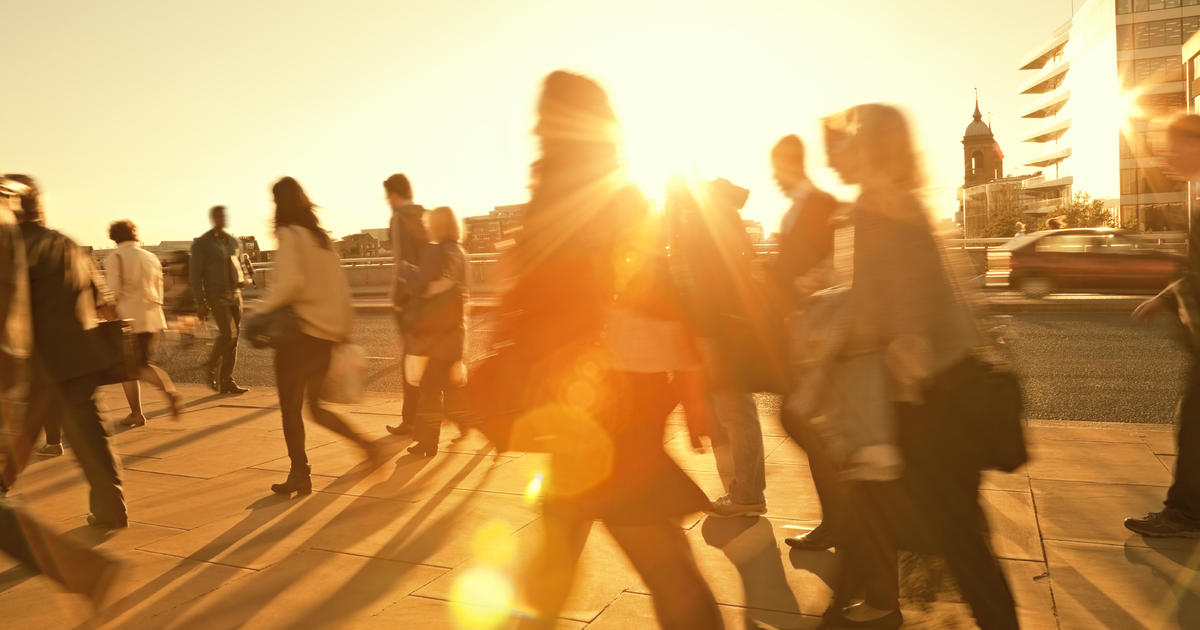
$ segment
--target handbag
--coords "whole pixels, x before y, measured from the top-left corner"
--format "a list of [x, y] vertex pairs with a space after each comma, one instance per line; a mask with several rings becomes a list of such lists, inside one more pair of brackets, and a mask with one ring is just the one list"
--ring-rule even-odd
[[321, 399], [334, 404], [354, 404], [361, 401], [364, 387], [367, 368], [366, 354], [362, 347], [352, 343], [339, 343], [333, 347], [328, 371], [320, 393]]
[[965, 359], [933, 379], [926, 392], [927, 403], [946, 429], [955, 433], [955, 441], [963, 445], [972, 461], [982, 470], [1015, 471], [1029, 461], [1022, 417], [1023, 399], [1019, 378], [1008, 365], [971, 354]]
[[252, 315], [246, 320], [243, 333], [248, 339], [253, 347], [261, 349], [269, 347], [277, 349], [290, 344], [298, 339], [301, 334], [299, 315], [290, 307], [285, 307], [274, 311]]
[[137, 379], [139, 370], [138, 349], [136, 337], [132, 332], [129, 320], [101, 321], [92, 331], [101, 355], [108, 360], [98, 373], [98, 384], [103, 385], [121, 383]]

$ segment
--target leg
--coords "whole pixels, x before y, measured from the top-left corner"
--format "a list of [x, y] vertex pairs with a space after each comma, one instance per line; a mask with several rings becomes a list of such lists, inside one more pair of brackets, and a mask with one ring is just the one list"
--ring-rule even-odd
[[578, 561], [591, 528], [592, 522], [556, 513], [552, 510], [547, 510], [541, 520], [543, 531], [542, 543], [524, 570], [522, 581], [523, 604], [532, 612], [532, 617], [521, 621], [518, 627], [529, 630], [554, 628], [573, 584]]
[[43, 574], [62, 585], [69, 591], [87, 596], [97, 603], [102, 602], [119, 564], [87, 546], [73, 541], [43, 526], [22, 510], [15, 509], [7, 500], [0, 500], [0, 549], [14, 558], [27, 568]]
[[405, 368], [405, 333], [402, 310], [393, 310], [399, 342], [396, 355], [400, 357], [401, 365], [402, 397], [401, 418], [400, 424], [385, 427], [390, 433], [401, 435], [411, 433], [416, 420], [416, 409], [419, 397], [419, 388], [409, 384]]
[[130, 417], [135, 419], [144, 415], [142, 410], [139, 381], [135, 380], [133, 381], [127, 381], [122, 383], [122, 387], [130, 409]]
[[243, 311], [242, 297], [238, 293], [228, 303], [229, 339], [221, 359], [221, 367], [219, 377], [219, 381], [222, 387], [229, 387], [234, 385], [233, 375], [236, 362], [237, 348]]
[[5, 457], [3, 471], [0, 481], [5, 488], [11, 487], [31, 457], [40, 431], [45, 425], [48, 441], [52, 434], [47, 422], [51, 417], [55, 418], [55, 445], [61, 437], [57, 435], [57, 414], [61, 414], [61, 404], [52, 381], [47, 378], [45, 372], [31, 365], [28, 393], [18, 388], [12, 397], [8, 397], [6, 392], [0, 395], [0, 418], [3, 422], [4, 435], [7, 439], [4, 445]]
[[1168, 491], [1165, 506], [1174, 511], [1192, 524], [1200, 524], [1200, 357], [1193, 357], [1183, 397], [1179, 406], [1178, 415], [1179, 430], [1178, 435], [1178, 457], [1176, 463], [1174, 482]]
[[613, 535], [642, 577], [651, 591], [658, 621], [662, 628], [698, 630], [723, 628], [723, 625], [714, 596], [700, 572], [681, 528], [677, 522], [665, 519], [655, 524], [632, 526], [608, 526]]
[[231, 343], [233, 334], [232, 330], [233, 322], [231, 310], [231, 304], [226, 299], [214, 298], [209, 301], [210, 316], [218, 328], [218, 335], [213, 345], [206, 367], [209, 372], [213, 374], [215, 383], [218, 390], [224, 384], [219, 376], [225, 371], [222, 361], [226, 355]]
[[[785, 405], [781, 411], [783, 424], [789, 435], [806, 453], [809, 463], [809, 470], [815, 486], [822, 513], [822, 523], [812, 533], [788, 539], [788, 544], [805, 549], [827, 549], [834, 546], [835, 541], [843, 537], [842, 530], [849, 525], [845, 516], [847, 500], [845, 487], [839, 477], [838, 466], [823, 437], [809, 421], [797, 419], [790, 413]], [[813, 534], [818, 534], [806, 541]]]
[[123, 491], [115, 457], [108, 442], [108, 437], [93, 397], [96, 386], [92, 377], [84, 377], [62, 383], [65, 411], [63, 428], [90, 485], [90, 503], [91, 511], [97, 521], [110, 524], [126, 522], [126, 511]]
[[356, 432], [338, 415], [323, 407], [320, 398], [321, 391], [329, 369], [334, 342], [304, 336], [303, 341], [305, 368], [305, 390], [310, 412], [317, 423], [355, 442], [367, 450], [371, 450], [370, 442]]
[[720, 390], [712, 394], [712, 404], [716, 418], [728, 438], [733, 472], [728, 495], [734, 503], [745, 505], [765, 503], [765, 472], [763, 438], [753, 394], [731, 390]]
[[444, 392], [449, 386], [450, 369], [452, 365], [451, 361], [431, 358], [426, 365], [419, 388], [416, 425], [414, 427], [414, 436], [418, 446], [427, 455], [435, 454], [440, 440], [440, 429], [444, 414]]
[[304, 369], [305, 360], [304, 349], [298, 345], [277, 348], [275, 356], [275, 374], [280, 404], [283, 432], [292, 472], [308, 471], [308, 462], [305, 449], [305, 429], [303, 424], [302, 411], [306, 375]]

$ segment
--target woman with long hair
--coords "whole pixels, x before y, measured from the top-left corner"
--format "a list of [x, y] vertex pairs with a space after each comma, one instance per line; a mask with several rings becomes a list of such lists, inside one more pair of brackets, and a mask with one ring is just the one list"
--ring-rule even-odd
[[[467, 294], [467, 274], [466, 255], [462, 248], [459, 223], [452, 209], [443, 205], [427, 213], [425, 219], [430, 240], [421, 254], [419, 266], [409, 264], [400, 272], [409, 297], [405, 310], [405, 380], [418, 391], [417, 418], [413, 433], [415, 443], [407, 450], [427, 456], [434, 456], [438, 449], [442, 419], [447, 416], [459, 421], [459, 393], [465, 381], [465, 370], [462, 362], [465, 344], [465, 306]], [[459, 422], [460, 433], [467, 428]]]
[[348, 284], [329, 236], [321, 227], [314, 211], [315, 207], [295, 178], [284, 177], [273, 185], [276, 236], [279, 244], [274, 265], [274, 278], [257, 313], [264, 314], [291, 309], [300, 330], [275, 351], [275, 373], [281, 410], [283, 431], [291, 466], [286, 482], [271, 485], [272, 491], [281, 494], [310, 494], [312, 489], [309, 464], [306, 454], [302, 408], [306, 398], [313, 419], [319, 424], [357, 443], [370, 459], [377, 453], [377, 447], [346, 424], [343, 419], [321, 405], [320, 394], [329, 368], [334, 344], [349, 341], [353, 327], [353, 308]]
[[[576, 566], [594, 519], [603, 521], [649, 587], [660, 624], [667, 628], [705, 629], [721, 627], [715, 600], [699, 571], [680, 525], [682, 516], [707, 509], [709, 500], [664, 452], [664, 424], [676, 401], [667, 374], [678, 367], [682, 333], [667, 290], [654, 280], [667, 274], [650, 273], [660, 252], [637, 246], [648, 208], [648, 201], [624, 176], [620, 161], [617, 122], [606, 93], [596, 82], [576, 74], [557, 70], [546, 77], [538, 106], [537, 137], [542, 155], [532, 166], [531, 198], [522, 229], [505, 263], [515, 274], [501, 302], [497, 334], [521, 349], [530, 366], [526, 386], [535, 392], [524, 421], [554, 429], [550, 466], [544, 480], [544, 543], [527, 568], [522, 595], [532, 615], [522, 621], [525, 627], [552, 628], [571, 589]], [[519, 421], [513, 435], [524, 431]]]
[[[888, 105], [870, 104], [855, 107], [824, 121], [829, 162], [845, 183], [861, 187], [849, 219], [853, 226], [852, 279], [835, 377], [842, 379], [833, 389], [854, 398], [851, 412], [826, 415], [841, 439], [843, 476], [847, 478], [852, 530], [837, 549], [848, 560], [826, 620], [827, 627], [899, 628], [903, 622], [899, 607], [898, 547], [935, 552], [944, 557], [979, 626], [985, 630], [1018, 628], [1011, 591], [981, 529], [985, 519], [977, 501], [981, 468], [970, 447], [969, 420], [958, 416], [959, 408], [947, 403], [944, 383], [971, 360], [974, 352], [984, 344], [954, 268], [948, 265], [917, 191], [921, 180], [907, 121], [900, 111]], [[843, 418], [852, 418], [853, 426], [837, 426]]]

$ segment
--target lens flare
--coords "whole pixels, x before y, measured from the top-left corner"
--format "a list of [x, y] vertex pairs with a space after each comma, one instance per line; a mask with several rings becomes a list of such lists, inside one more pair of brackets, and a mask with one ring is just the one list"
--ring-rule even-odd
[[499, 570], [487, 567], [475, 567], [463, 571], [455, 581], [451, 591], [451, 607], [454, 619], [459, 628], [475, 630], [489, 630], [502, 626], [510, 617], [510, 613], [514, 598], [514, 589], [510, 580]]
[[511, 564], [516, 557], [517, 549], [515, 538], [508, 524], [500, 520], [493, 520], [486, 523], [477, 530], [472, 539], [473, 564], [494, 567], [505, 567]]
[[527, 486], [525, 492], [525, 498], [528, 503], [535, 503], [540, 497], [542, 492], [544, 479], [544, 474], [539, 471], [531, 480]]

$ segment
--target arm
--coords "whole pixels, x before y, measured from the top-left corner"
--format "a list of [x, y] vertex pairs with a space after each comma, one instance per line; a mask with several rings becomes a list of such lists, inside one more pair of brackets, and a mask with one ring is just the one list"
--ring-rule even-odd
[[264, 313], [275, 311], [290, 304], [296, 294], [304, 287], [305, 281], [301, 268], [303, 262], [300, 241], [293, 232], [294, 228], [279, 229], [278, 235], [279, 247], [274, 265], [275, 275], [274, 280], [269, 285], [268, 291], [257, 311]]
[[203, 236], [193, 241], [191, 249], [189, 265], [189, 278], [192, 290], [194, 294], [198, 309], [203, 312], [207, 304], [205, 287], [204, 286], [203, 271], [206, 264], [206, 256], [202, 241]]
[[112, 252], [105, 258], [104, 265], [103, 276], [107, 286], [114, 289], [115, 298], [119, 299], [122, 288], [120, 264], [119, 256], [116, 252]]
[[401, 269], [402, 278], [406, 281], [409, 294], [416, 296], [424, 296], [428, 294], [435, 294], [448, 289], [453, 286], [453, 281], [450, 281], [449, 286], [442, 286], [441, 280], [446, 266], [446, 257], [444, 249], [438, 244], [431, 243], [426, 246], [421, 255], [421, 263], [419, 267], [409, 264], [403, 265]]

